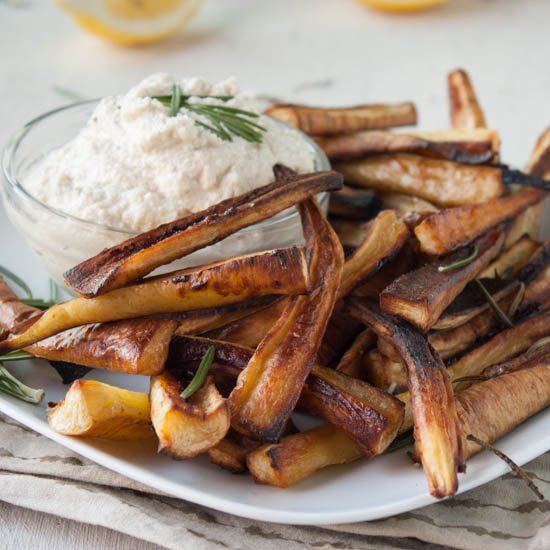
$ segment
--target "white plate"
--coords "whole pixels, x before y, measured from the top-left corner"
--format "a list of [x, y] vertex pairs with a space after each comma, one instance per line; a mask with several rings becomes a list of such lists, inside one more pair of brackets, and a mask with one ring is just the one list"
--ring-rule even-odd
[[[328, 468], [294, 487], [284, 490], [257, 485], [247, 475], [233, 475], [212, 465], [204, 457], [184, 462], [177, 462], [156, 454], [153, 445], [141, 443], [112, 443], [73, 438], [60, 435], [51, 430], [45, 421], [46, 402], [60, 400], [68, 389], [60, 383], [57, 373], [45, 361], [32, 361], [9, 365], [10, 369], [27, 384], [47, 390], [43, 405], [34, 406], [0, 394], [0, 411], [31, 428], [86, 457], [108, 468], [165, 493], [218, 510], [253, 519], [290, 524], [319, 525], [362, 521], [387, 517], [436, 502], [429, 494], [422, 470], [412, 467], [404, 449], [369, 462], [361, 461], [348, 465]], [[550, 449], [550, 408], [534, 417], [499, 442], [498, 446], [520, 466]], [[47, 277], [21, 239], [10, 226], [4, 214], [0, 210], [0, 262], [24, 277], [31, 284], [32, 288], [45, 294], [47, 286]], [[469, 462], [467, 473], [460, 476], [460, 492], [479, 486], [500, 476], [507, 471], [507, 467], [492, 454], [482, 453]], [[87, 376], [134, 390], [147, 390], [148, 379], [99, 371], [95, 371]]]

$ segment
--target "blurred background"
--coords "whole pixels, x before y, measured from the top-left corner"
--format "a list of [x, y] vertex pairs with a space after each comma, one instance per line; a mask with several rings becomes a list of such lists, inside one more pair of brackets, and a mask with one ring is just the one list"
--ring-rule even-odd
[[[458, 65], [469, 70], [490, 123], [502, 132], [504, 160], [522, 166], [539, 132], [550, 122], [549, 98], [550, 82], [550, 41], [547, 36], [550, 7], [548, 0], [452, 0], [425, 11], [392, 13], [380, 11], [355, 0], [284, 0], [259, 2], [252, 0], [148, 0], [67, 0], [57, 3], [43, 0], [0, 0], [0, 95], [0, 143], [32, 117], [73, 100], [123, 92], [152, 72], [165, 71], [184, 76], [200, 75], [215, 81], [234, 74], [244, 88], [276, 99], [327, 105], [380, 101], [414, 100], [419, 108], [420, 128], [437, 129], [447, 125], [446, 74]], [[139, 41], [167, 33], [194, 7], [197, 12], [170, 38], [140, 46], [120, 45], [85, 31], [67, 10], [72, 10], [86, 27], [123, 41]], [[91, 17], [98, 4], [109, 9], [99, 18]], [[393, 0], [369, 0], [387, 5]], [[398, 7], [411, 0], [398, 0]]]

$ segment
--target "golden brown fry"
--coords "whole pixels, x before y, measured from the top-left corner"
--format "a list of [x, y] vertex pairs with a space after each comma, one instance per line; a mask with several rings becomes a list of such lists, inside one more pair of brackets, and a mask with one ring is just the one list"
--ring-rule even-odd
[[356, 298], [349, 299], [348, 308], [350, 313], [363, 321], [380, 337], [390, 339], [400, 354], [407, 368], [408, 382], [411, 399], [411, 408], [414, 421], [414, 431], [416, 446], [427, 476], [431, 494], [437, 498], [454, 494], [458, 488], [457, 471], [463, 471], [464, 460], [462, 449], [462, 436], [455, 406], [453, 390], [444, 365], [438, 355], [434, 353], [424, 337], [410, 326], [397, 322], [373, 306], [368, 305]]
[[387, 313], [397, 316], [410, 322], [425, 332], [436, 323], [442, 313], [462, 291], [469, 281], [475, 278], [480, 271], [500, 252], [503, 242], [503, 234], [499, 231], [493, 231], [482, 236], [476, 242], [479, 252], [475, 259], [465, 266], [445, 272], [440, 272], [439, 267], [450, 265], [467, 257], [471, 254], [471, 249], [464, 249], [435, 263], [427, 264], [420, 268], [402, 276], [386, 287], [380, 296], [380, 307]]
[[408, 154], [393, 154], [334, 164], [335, 169], [342, 173], [348, 183], [382, 192], [400, 193], [417, 196], [438, 206], [447, 207], [478, 204], [501, 195], [504, 189], [500, 170], [494, 167], [465, 165], [446, 160], [430, 159]]
[[368, 458], [382, 453], [395, 438], [403, 420], [403, 407], [402, 403], [384, 391], [379, 390], [360, 380], [355, 379], [325, 367], [316, 366], [307, 379], [298, 404], [309, 412], [322, 417], [348, 434]]
[[89, 297], [122, 287], [145, 276], [156, 268], [219, 241], [243, 228], [269, 218], [307, 198], [325, 191], [339, 190], [342, 186], [342, 177], [335, 172], [321, 172], [280, 180], [256, 189], [234, 198], [223, 201], [207, 209], [141, 234], [112, 247], [85, 261], [65, 273], [65, 282], [78, 293]]
[[477, 384], [457, 394], [457, 409], [461, 424], [464, 437], [463, 442], [467, 459], [482, 450], [476, 443], [466, 439], [467, 435], [472, 434], [483, 441], [489, 443], [495, 442], [530, 417], [550, 405], [550, 358], [537, 366], [503, 375]]
[[540, 365], [541, 361], [545, 361], [550, 363], [550, 339], [547, 337], [536, 342], [525, 352], [506, 361], [489, 366], [482, 371], [481, 376], [489, 378], [495, 377], [531, 367]]
[[384, 263], [396, 255], [402, 247], [410, 234], [405, 224], [397, 218], [395, 212], [388, 210], [380, 213], [370, 224], [362, 241], [353, 253], [346, 259], [338, 292], [338, 300], [348, 294], [370, 274], [381, 267]]
[[487, 278], [496, 277], [506, 279], [511, 279], [528, 261], [539, 245], [536, 241], [528, 235], [523, 235], [522, 237], [507, 248], [486, 268], [479, 274], [479, 278]]
[[[550, 335], [550, 313], [546, 312], [530, 318], [510, 328], [499, 333], [486, 343], [476, 348], [463, 357], [448, 369], [449, 374], [453, 380], [464, 377], [477, 376], [487, 367], [506, 360], [526, 350], [541, 338]], [[467, 388], [471, 383], [466, 380], [455, 384], [455, 392]]]
[[356, 337], [352, 344], [343, 355], [335, 368], [336, 371], [351, 377], [359, 379], [363, 378], [362, 363], [364, 354], [374, 345], [375, 340], [375, 336], [369, 329], [365, 329]]
[[49, 408], [46, 413], [47, 422], [54, 431], [65, 435], [95, 437], [116, 440], [150, 439], [155, 437], [151, 423], [149, 397], [144, 393], [131, 391], [113, 386], [94, 380], [77, 380], [72, 384], [63, 401], [58, 402]]
[[168, 353], [169, 345], [178, 323], [168, 319], [135, 319], [112, 323], [85, 325], [67, 330], [38, 342], [24, 349], [36, 357], [56, 361], [61, 361], [94, 368], [101, 368], [116, 372], [151, 376], [160, 373], [163, 369]]
[[319, 136], [314, 139], [331, 160], [350, 160], [384, 154], [409, 153], [430, 158], [444, 159], [467, 164], [482, 164], [491, 161], [495, 155], [490, 141], [478, 142], [457, 142], [431, 141], [416, 135], [393, 133], [389, 131], [361, 131], [352, 133], [332, 136]]
[[364, 130], [383, 129], [397, 126], [416, 125], [416, 109], [412, 103], [401, 103], [390, 105], [360, 105], [351, 107], [333, 108], [323, 108], [289, 104], [277, 104], [267, 109], [265, 113], [301, 130], [307, 134], [314, 135], [333, 135]]
[[486, 127], [485, 117], [479, 104], [471, 81], [467, 73], [464, 70], [458, 69], [450, 73], [448, 78], [449, 94], [451, 114], [451, 126], [454, 128], [467, 130]]
[[510, 247], [515, 243], [519, 241], [525, 234], [535, 241], [539, 236], [539, 231], [541, 218], [544, 210], [545, 204], [545, 200], [540, 200], [540, 201], [529, 207], [512, 219], [508, 224], [505, 247]]
[[85, 324], [100, 323], [149, 315], [211, 308], [245, 301], [258, 296], [274, 294], [297, 294], [305, 292], [308, 287], [307, 265], [301, 248], [293, 247], [239, 257], [151, 278], [141, 283], [118, 289], [94, 298], [78, 297], [51, 307], [26, 331], [1, 342], [0, 349], [19, 349], [67, 329]]
[[257, 346], [280, 317], [288, 303], [289, 299], [283, 296], [265, 308], [251, 314], [227, 325], [219, 329], [207, 332], [204, 336], [216, 340], [221, 340], [253, 348]]
[[374, 386], [388, 392], [394, 393], [407, 391], [407, 373], [406, 368], [399, 356], [396, 360], [383, 355], [380, 351], [375, 349], [370, 351], [364, 356], [363, 363], [363, 370], [365, 375], [365, 379]]
[[232, 412], [232, 427], [240, 432], [260, 440], [276, 440], [280, 435], [299, 397], [301, 389], [314, 361], [335, 303], [344, 260], [340, 243], [322, 214], [317, 203], [311, 200], [303, 203], [301, 210], [307, 246], [311, 252], [309, 270], [315, 288], [309, 295], [291, 298], [281, 317], [259, 345], [247, 367], [239, 376], [238, 382], [230, 397]]
[[458, 144], [462, 147], [473, 153], [477, 153], [487, 150], [489, 147], [493, 152], [495, 156], [494, 160], [497, 161], [501, 142], [499, 134], [496, 130], [484, 128], [464, 129], [453, 128], [451, 129], [432, 131], [419, 131], [415, 130], [407, 132], [408, 134], [431, 141], [452, 143], [453, 144]]
[[191, 458], [214, 447], [226, 436], [230, 426], [230, 414], [228, 402], [221, 396], [213, 382], [211, 377], [207, 378], [203, 386], [187, 400], [180, 395], [185, 386], [182, 382], [171, 373], [167, 372], [151, 378], [150, 396], [151, 406], [151, 419], [156, 433], [159, 439], [159, 452], [166, 454], [177, 459], [184, 459]]
[[243, 446], [229, 436], [227, 436], [216, 445], [208, 450], [209, 459], [213, 463], [233, 473], [243, 473], [246, 469], [246, 456], [249, 451]]
[[248, 468], [256, 482], [262, 483], [282, 488], [288, 487], [302, 480], [317, 471], [328, 466], [346, 463], [356, 460], [362, 456], [361, 450], [344, 432], [328, 424], [286, 437], [278, 443], [265, 445], [249, 453], [247, 457]]
[[0, 275], [0, 328], [1, 328], [13, 334], [17, 334], [23, 332], [41, 315], [41, 311], [34, 307], [25, 304], [20, 299], [10, 288]]
[[526, 172], [536, 177], [547, 178], [550, 167], [550, 128], [548, 126], [538, 138], [529, 160], [526, 166]]
[[543, 195], [541, 190], [529, 187], [525, 187], [516, 194], [492, 199], [480, 204], [447, 209], [428, 217], [415, 227], [414, 231], [423, 252], [434, 255], [442, 255], [467, 245], [488, 230], [516, 216], [528, 207], [540, 201]]
[[380, 197], [384, 208], [394, 210], [399, 217], [405, 220], [409, 219], [414, 215], [425, 215], [438, 212], [439, 208], [425, 200], [415, 196], [396, 193], [382, 193]]

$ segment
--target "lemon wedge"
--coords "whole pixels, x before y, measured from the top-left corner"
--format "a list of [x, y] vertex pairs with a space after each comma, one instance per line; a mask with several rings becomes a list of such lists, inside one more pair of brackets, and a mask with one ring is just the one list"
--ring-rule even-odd
[[369, 6], [383, 11], [398, 12], [417, 11], [430, 8], [447, 2], [449, 0], [358, 0], [362, 3]]
[[121, 44], [130, 45], [136, 45], [154, 42], [170, 36], [180, 30], [183, 26], [195, 13], [203, 0], [141, 0], [137, 2], [133, 0], [56, 0], [59, 6], [70, 13], [79, 25], [87, 31], [91, 33]]

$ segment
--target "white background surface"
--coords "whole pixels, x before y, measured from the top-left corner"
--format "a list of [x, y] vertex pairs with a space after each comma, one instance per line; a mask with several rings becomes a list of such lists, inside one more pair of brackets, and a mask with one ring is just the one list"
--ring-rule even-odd
[[[196, 19], [180, 37], [151, 47], [134, 49], [115, 47], [82, 33], [70, 19], [46, 0], [0, 0], [0, 143], [27, 120], [47, 110], [67, 102], [55, 87], [69, 88], [83, 96], [92, 97], [123, 91], [153, 71], [163, 70], [184, 75], [202, 75], [215, 80], [234, 74], [244, 87], [286, 99], [323, 104], [341, 104], [358, 102], [414, 100], [419, 108], [421, 128], [434, 129], [447, 125], [446, 73], [458, 65], [470, 70], [490, 124], [498, 128], [503, 138], [503, 160], [516, 165], [523, 165], [539, 132], [550, 123], [550, 39], [548, 35], [550, 4], [547, 0], [453, 0], [447, 7], [423, 14], [408, 16], [382, 15], [366, 9], [350, 0], [311, 0], [259, 2], [251, 0], [208, 0]], [[10, 254], [0, 261], [17, 272], [37, 268], [16, 251], [25, 243], [10, 242]], [[26, 548], [25, 539], [32, 531], [34, 522], [21, 530], [20, 548]], [[61, 537], [53, 547], [70, 548], [70, 537]], [[0, 212], [0, 240], [7, 222]], [[0, 540], [4, 540], [5, 525], [0, 524]]]

